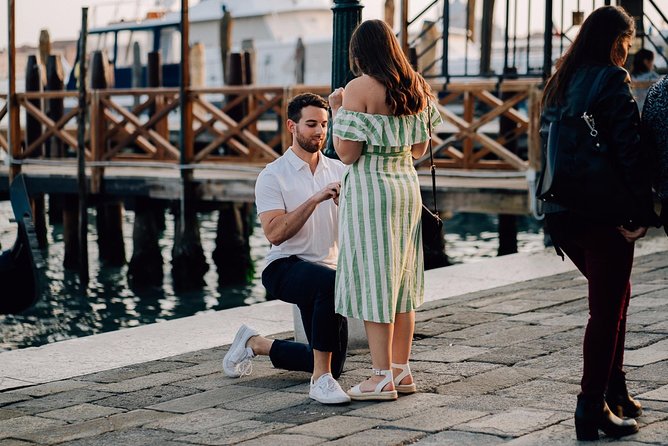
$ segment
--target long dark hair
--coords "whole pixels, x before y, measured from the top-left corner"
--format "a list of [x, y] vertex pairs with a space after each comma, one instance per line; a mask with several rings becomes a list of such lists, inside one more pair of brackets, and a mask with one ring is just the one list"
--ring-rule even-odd
[[543, 105], [559, 104], [563, 102], [567, 86], [575, 71], [580, 67], [586, 64], [594, 64], [623, 66], [625, 61], [623, 54], [619, 47], [622, 37], [633, 37], [635, 30], [634, 20], [621, 7], [611, 6], [603, 6], [593, 11], [584, 22], [575, 40], [556, 64], [556, 71], [550, 78], [545, 87]]
[[395, 116], [415, 114], [425, 108], [431, 93], [431, 89], [422, 76], [413, 69], [389, 26], [380, 20], [368, 20], [363, 22], [355, 29], [350, 40], [349, 53], [351, 69], [355, 75], [368, 74], [386, 87], [386, 96], [385, 101]]

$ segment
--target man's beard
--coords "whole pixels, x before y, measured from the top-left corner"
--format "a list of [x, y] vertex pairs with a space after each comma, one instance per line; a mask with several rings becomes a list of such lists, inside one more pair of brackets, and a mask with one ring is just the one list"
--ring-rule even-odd
[[319, 143], [314, 143], [312, 138], [307, 138], [302, 135], [297, 129], [296, 131], [296, 139], [300, 147], [306, 151], [310, 153], [315, 153], [319, 151], [323, 148], [325, 141], [323, 138]]

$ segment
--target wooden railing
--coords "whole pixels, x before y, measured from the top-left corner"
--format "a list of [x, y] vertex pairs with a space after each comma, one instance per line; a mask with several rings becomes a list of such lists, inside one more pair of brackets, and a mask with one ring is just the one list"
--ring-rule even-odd
[[[446, 126], [433, 136], [435, 163], [437, 167], [460, 169], [488, 169], [525, 171], [530, 168], [536, 169], [540, 164], [540, 148], [539, 127], [540, 115], [541, 81], [537, 79], [505, 81], [501, 85], [491, 81], [477, 81], [453, 82], [446, 85], [433, 85], [434, 90], [439, 92], [439, 111]], [[424, 166], [429, 162], [426, 157], [418, 161], [418, 166]], [[501, 124], [501, 118], [506, 119], [506, 125]]]
[[[508, 169], [522, 171], [539, 163], [538, 123], [540, 92], [538, 80], [517, 80], [500, 84], [484, 81], [453, 82], [446, 85], [432, 85], [439, 96], [439, 110], [445, 123], [434, 135], [437, 166], [464, 169]], [[223, 162], [263, 164], [277, 158], [290, 143], [290, 136], [284, 128], [287, 100], [298, 92], [311, 91], [326, 95], [329, 87], [296, 86], [289, 88], [245, 86], [210, 89], [192, 89], [189, 96], [192, 106], [191, 123], [193, 151], [185, 159], [188, 164]], [[144, 161], [178, 163], [181, 159], [181, 149], [178, 144], [180, 102], [177, 89], [155, 88], [124, 90], [94, 90], [88, 94], [89, 119], [86, 143], [86, 160], [99, 165], [121, 161]], [[32, 157], [47, 139], [55, 137], [72, 150], [77, 150], [77, 143], [72, 131], [76, 126], [77, 105], [75, 92], [32, 92], [16, 94], [20, 110], [39, 121], [43, 129], [40, 135], [32, 136], [30, 145], [23, 140], [12, 149], [13, 163], [19, 163]], [[66, 100], [66, 113], [56, 122], [33, 103], [52, 99]], [[507, 146], [526, 137], [527, 150], [511, 151]], [[513, 124], [511, 131], [501, 135], [499, 121], [502, 116]], [[6, 97], [0, 97], [0, 124], [6, 113]], [[0, 150], [10, 151], [5, 138], [0, 140]], [[417, 165], [423, 167], [423, 159]]]
[[[191, 89], [189, 95], [193, 110], [189, 120], [192, 124], [192, 141], [186, 141], [186, 145], [195, 146], [184, 160], [190, 164], [209, 162], [265, 163], [278, 157], [291, 141], [283, 125], [286, 119], [287, 100], [295, 94], [307, 90], [326, 95], [330, 88], [321, 86], [317, 87], [295, 86], [289, 88], [244, 86], [212, 89]], [[181, 149], [177, 143], [180, 124], [180, 101], [178, 89], [149, 88], [124, 90], [93, 90], [88, 95], [89, 121], [87, 125], [86, 160], [99, 166], [120, 161], [153, 161], [178, 164], [181, 160]], [[41, 124], [42, 133], [31, 136], [29, 145], [24, 131], [16, 143], [10, 148], [5, 138], [0, 135], [0, 150], [11, 153], [14, 165], [33, 158], [48, 138], [55, 137], [72, 151], [78, 150], [74, 131], [79, 108], [76, 102], [76, 92], [58, 92], [30, 92], [16, 94], [21, 114], [35, 119]], [[34, 101], [42, 103], [58, 98], [65, 102], [66, 113], [55, 122]], [[7, 97], [0, 96], [0, 127], [6, 127]]]

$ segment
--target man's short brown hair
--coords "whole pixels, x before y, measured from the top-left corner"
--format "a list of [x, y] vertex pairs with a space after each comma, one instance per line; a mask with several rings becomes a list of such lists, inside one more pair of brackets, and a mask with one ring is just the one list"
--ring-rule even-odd
[[322, 96], [312, 93], [302, 93], [292, 98], [289, 102], [287, 108], [287, 115], [290, 120], [298, 123], [301, 118], [301, 113], [302, 109], [308, 106], [313, 106], [327, 110], [329, 109], [328, 103]]

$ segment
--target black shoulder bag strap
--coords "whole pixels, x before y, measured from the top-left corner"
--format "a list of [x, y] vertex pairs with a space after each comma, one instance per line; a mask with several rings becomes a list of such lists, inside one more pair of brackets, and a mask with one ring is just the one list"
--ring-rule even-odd
[[428, 105], [428, 127], [429, 135], [428, 144], [430, 156], [430, 170], [432, 181], [432, 192], [434, 208], [434, 214], [439, 217], [439, 212], [437, 208], [436, 191], [436, 180], [434, 159], [433, 155], [432, 142], [432, 130], [431, 107], [431, 102]]

